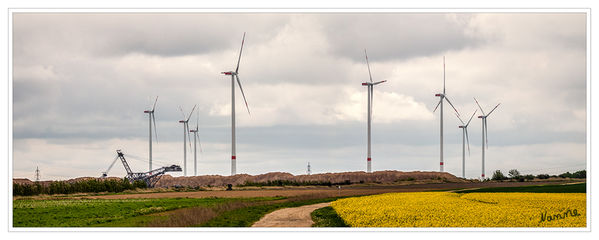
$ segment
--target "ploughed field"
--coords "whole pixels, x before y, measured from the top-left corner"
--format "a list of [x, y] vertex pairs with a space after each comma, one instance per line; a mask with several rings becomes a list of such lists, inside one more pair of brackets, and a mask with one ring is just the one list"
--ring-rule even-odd
[[180, 192], [166, 192], [135, 194], [122, 194], [110, 195], [86, 196], [86, 198], [97, 199], [119, 199], [142, 198], [175, 198], [179, 197], [186, 198], [204, 198], [208, 197], [231, 198], [264, 197], [287, 197], [311, 195], [318, 195], [323, 197], [355, 196], [362, 195], [369, 195], [393, 192], [410, 192], [433, 191], [439, 191], [457, 189], [497, 187], [529, 186], [534, 185], [559, 184], [566, 182], [551, 181], [543, 182], [539, 180], [534, 182], [473, 182], [451, 183], [427, 183], [402, 185], [388, 184], [366, 185], [344, 185], [339, 188], [335, 186], [329, 187], [287, 187], [258, 189], [254, 188], [240, 188], [233, 191], [202, 191]]

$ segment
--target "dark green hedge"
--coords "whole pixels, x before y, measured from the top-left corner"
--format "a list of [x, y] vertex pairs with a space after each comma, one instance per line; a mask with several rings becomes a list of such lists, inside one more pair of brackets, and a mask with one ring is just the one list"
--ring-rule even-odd
[[118, 180], [111, 179], [109, 180], [103, 180], [91, 179], [89, 180], [79, 181], [70, 183], [65, 181], [54, 181], [47, 185], [43, 185], [39, 183], [29, 184], [21, 184], [13, 183], [13, 196], [29, 196], [43, 194], [60, 194], [83, 193], [114, 192], [121, 192], [127, 190], [132, 190], [138, 188], [146, 188], [146, 184], [142, 181], [138, 181], [131, 183], [126, 179]]

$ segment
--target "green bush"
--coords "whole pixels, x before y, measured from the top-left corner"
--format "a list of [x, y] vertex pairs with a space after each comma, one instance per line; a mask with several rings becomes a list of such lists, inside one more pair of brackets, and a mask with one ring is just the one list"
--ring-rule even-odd
[[548, 179], [550, 176], [547, 174], [540, 174], [536, 176], [538, 177], [536, 178], [541, 179]]
[[529, 181], [534, 179], [535, 178], [534, 175], [528, 174], [523, 176], [522, 176], [525, 180]]
[[492, 178], [490, 179], [495, 180], [500, 180], [498, 181], [506, 180], [507, 178], [500, 170], [496, 170], [493, 174]]

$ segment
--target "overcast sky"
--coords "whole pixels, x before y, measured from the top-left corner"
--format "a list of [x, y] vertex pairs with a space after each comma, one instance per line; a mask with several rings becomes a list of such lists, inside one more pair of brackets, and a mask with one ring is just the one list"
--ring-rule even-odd
[[[65, 179], [83, 176], [100, 176], [115, 158], [115, 149], [122, 149], [134, 171], [148, 171], [148, 115], [142, 112], [150, 108], [155, 96], [159, 96], [156, 111], [158, 142], [154, 142], [154, 167], [175, 164], [183, 165], [183, 142], [180, 106], [186, 111], [198, 104], [200, 136], [203, 152], [198, 154], [198, 174], [230, 174], [230, 137], [231, 81], [219, 72], [234, 70], [243, 32], [247, 32], [239, 73], [251, 112], [249, 116], [237, 88], [237, 173], [259, 174], [276, 171], [305, 175], [307, 162], [311, 162], [313, 173], [356, 171], [366, 171], [366, 88], [360, 85], [369, 78], [363, 49], [368, 50], [373, 79], [389, 81], [374, 88], [372, 170], [439, 171], [439, 111], [432, 113], [443, 87], [443, 55], [446, 59], [446, 90], [449, 98], [465, 119], [477, 109], [473, 97], [477, 98], [486, 112], [501, 103], [488, 120], [489, 147], [486, 151], [486, 176], [496, 169], [507, 170], [515, 168], [524, 173], [556, 173], [586, 169], [586, 15], [582, 13], [544, 13], [432, 14], [400, 13], [303, 14], [245, 13], [99, 14], [15, 13], [13, 19], [13, 177], [32, 178], [38, 165], [43, 179]], [[458, 120], [449, 106], [445, 104], [445, 171], [461, 176], [462, 136]], [[481, 175], [481, 120], [475, 117], [469, 127], [471, 151], [466, 160], [466, 176], [473, 179]], [[124, 168], [118, 163], [108, 175], [125, 176]], [[193, 153], [188, 152], [188, 174], [193, 173]], [[195, 126], [195, 114], [189, 124]]]

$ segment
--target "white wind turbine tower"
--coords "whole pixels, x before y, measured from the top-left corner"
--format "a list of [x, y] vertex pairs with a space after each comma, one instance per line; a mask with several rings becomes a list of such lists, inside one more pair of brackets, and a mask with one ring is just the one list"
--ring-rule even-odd
[[483, 110], [476, 99], [475, 97], [474, 99], [475, 101], [482, 113], [482, 115], [477, 117], [482, 119], [482, 172], [481, 176], [483, 180], [485, 177], [485, 145], [488, 149], [488, 145], [487, 118], [500, 104], [500, 103], [495, 106], [488, 114], [485, 114]]
[[148, 113], [149, 115], [149, 171], [152, 171], [152, 124], [154, 127], [154, 135], [157, 142], [157, 133], [156, 129], [155, 118], [154, 114], [155, 108], [157, 102], [158, 96], [157, 96], [153, 105], [152, 109], [144, 111], [144, 113]]
[[372, 113], [373, 91], [373, 86], [387, 81], [385, 80], [377, 82], [373, 82], [369, 65], [368, 57], [367, 56], [366, 49], [364, 50], [368, 69], [369, 75], [369, 82], [364, 82], [363, 81], [362, 86], [367, 86], [368, 88], [368, 92], [367, 96], [368, 100], [367, 111], [367, 147], [367, 172], [370, 173], [371, 171], [371, 125]]
[[184, 137], [183, 135], [184, 141], [184, 176], [187, 176], [186, 156], [187, 151], [186, 147], [187, 143], [187, 139], [189, 139], [189, 129], [188, 122], [194, 111], [196, 107], [196, 105], [194, 105], [194, 106], [188, 117], [186, 117], [181, 107], [179, 107], [183, 116], [184, 120], [180, 120], [179, 123], [183, 123], [184, 131]]
[[236, 175], [236, 146], [235, 123], [235, 79], [238, 84], [242, 94], [249, 115], [250, 113], [249, 108], [238, 75], [239, 66], [243, 48], [245, 36], [245, 31], [242, 39], [241, 47], [236, 68], [235, 71], [221, 72], [222, 74], [231, 76], [231, 94], [232, 100], [231, 104], [232, 112], [231, 116], [232, 118], [231, 123], [232, 121], [232, 143], [231, 152], [232, 150], [231, 159], [231, 175]]
[[197, 147], [196, 140], [198, 144], [199, 142], [200, 152], [202, 152], [201, 143], [198, 135], [199, 133], [199, 112], [197, 113], [196, 128], [188, 131], [191, 132], [194, 134], [194, 176], [197, 176]]
[[468, 151], [470, 155], [469, 141], [468, 136], [467, 126], [468, 127], [473, 117], [477, 111], [476, 109], [475, 111], [470, 118], [467, 123], [464, 123], [460, 117], [456, 115], [462, 124], [462, 125], [457, 127], [462, 128], [463, 132], [463, 144], [462, 148], [463, 152], [462, 157], [463, 157], [462, 168], [462, 177], [465, 178], [465, 144], [464, 140], [466, 140], [468, 144]]
[[439, 93], [434, 95], [441, 98], [440, 99], [437, 105], [433, 111], [434, 113], [439, 106], [440, 106], [440, 172], [443, 172], [444, 167], [443, 154], [443, 100], [446, 100], [452, 107], [455, 111], [459, 117], [459, 113], [448, 98], [447, 97], [445, 90], [445, 57], [443, 57], [443, 93]]

